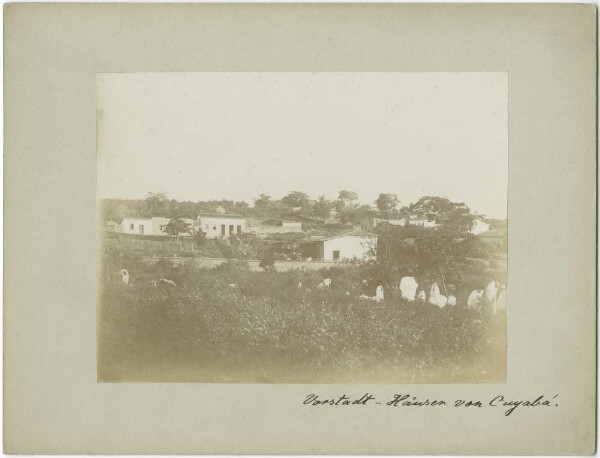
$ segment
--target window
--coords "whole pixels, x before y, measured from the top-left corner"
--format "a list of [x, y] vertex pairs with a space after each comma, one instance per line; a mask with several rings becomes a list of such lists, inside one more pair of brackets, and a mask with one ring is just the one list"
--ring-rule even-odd
[[215, 226], [213, 226], [213, 230], [217, 230], [217, 227]]
[[340, 251], [338, 250], [334, 250], [333, 253], [333, 260], [339, 260], [340, 258]]
[[241, 234], [242, 232], [242, 227], [241, 225], [237, 225], [237, 234]]
[[224, 236], [226, 235], [226, 226], [227, 225], [223, 224], [221, 226], [221, 235]]
[[144, 233], [144, 226], [142, 225], [141, 224], [139, 228], [139, 232], [142, 236]]
[[134, 230], [134, 225], [132, 222], [130, 225], [130, 230]]
[[234, 225], [229, 225], [229, 233], [230, 235], [234, 233]]

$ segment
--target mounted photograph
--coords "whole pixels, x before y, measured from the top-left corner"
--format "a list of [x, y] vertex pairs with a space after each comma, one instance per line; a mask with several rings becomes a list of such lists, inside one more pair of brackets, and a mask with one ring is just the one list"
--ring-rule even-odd
[[508, 74], [504, 72], [416, 73], [105, 73], [96, 75], [98, 239], [97, 378], [98, 382], [322, 383], [505, 383], [507, 379], [508, 121]]

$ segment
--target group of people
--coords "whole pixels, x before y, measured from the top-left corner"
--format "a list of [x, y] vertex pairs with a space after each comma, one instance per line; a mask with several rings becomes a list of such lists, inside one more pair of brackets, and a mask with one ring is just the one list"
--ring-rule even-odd
[[[447, 296], [441, 293], [437, 283], [433, 283], [428, 297], [424, 289], [419, 290], [419, 285], [414, 277], [402, 277], [400, 281], [399, 288], [403, 299], [409, 302], [427, 302], [440, 308], [457, 305], [457, 298], [451, 294]], [[506, 287], [493, 280], [487, 286], [484, 290], [475, 290], [470, 293], [467, 300], [467, 307], [474, 308], [480, 308], [488, 307], [495, 312], [502, 310], [506, 310]], [[379, 301], [383, 301], [383, 288], [380, 284], [377, 288], [375, 297], [371, 298]]]

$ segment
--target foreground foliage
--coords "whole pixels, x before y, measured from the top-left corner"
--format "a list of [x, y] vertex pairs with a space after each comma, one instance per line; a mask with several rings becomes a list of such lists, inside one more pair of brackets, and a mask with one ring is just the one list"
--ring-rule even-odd
[[[383, 304], [358, 298], [361, 294], [372, 295], [379, 278], [374, 278], [372, 266], [355, 266], [318, 272], [249, 272], [242, 262], [232, 262], [212, 270], [198, 269], [190, 264], [175, 268], [166, 261], [147, 267], [133, 258], [108, 260], [101, 275], [101, 288], [98, 320], [99, 380], [272, 382], [323, 383], [349, 382], [394, 383], [504, 381], [506, 365], [506, 315], [466, 309], [463, 305], [441, 309], [428, 305], [403, 302], [399, 293], [386, 284], [386, 298]], [[129, 268], [131, 275], [131, 285], [118, 284], [112, 272], [117, 265]], [[154, 286], [152, 282], [165, 277], [176, 282], [177, 288]], [[321, 289], [317, 287], [324, 277], [333, 279], [331, 288]]]

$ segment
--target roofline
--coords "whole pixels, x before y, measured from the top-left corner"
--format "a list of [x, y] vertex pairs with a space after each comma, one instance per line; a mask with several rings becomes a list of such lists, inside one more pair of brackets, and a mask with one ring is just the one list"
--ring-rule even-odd
[[245, 219], [243, 215], [237, 214], [229, 214], [209, 213], [199, 213], [196, 219], [200, 217], [204, 217], [223, 218], [230, 218]]
[[126, 216], [122, 218], [122, 220], [127, 219], [147, 220], [150, 220], [154, 217], [142, 217], [130, 216]]
[[[370, 233], [370, 232], [359, 229], [354, 229], [348, 232], [342, 233], [341, 233], [318, 240], [315, 240], [315, 242], [326, 241], [334, 239], [348, 236], [361, 237], [371, 237], [376, 238], [379, 236], [376, 234]], [[359, 232], [357, 231], [361, 231], [364, 233], [360, 234], [354, 234], [354, 232]]]
[[[302, 224], [302, 221], [286, 220], [275, 218], [246, 218], [249, 220], [259, 220], [263, 223], [268, 220], [279, 221], [283, 223], [287, 223]], [[256, 224], [259, 226], [272, 226], [274, 225], [262, 224]]]
[[[122, 218], [121, 222], [126, 219], [146, 220], [150, 221], [154, 219], [165, 219], [170, 220], [175, 219], [177, 218], [161, 217], [138, 217], [126, 216]], [[178, 218], [181, 219], [191, 219], [189, 218]]]

